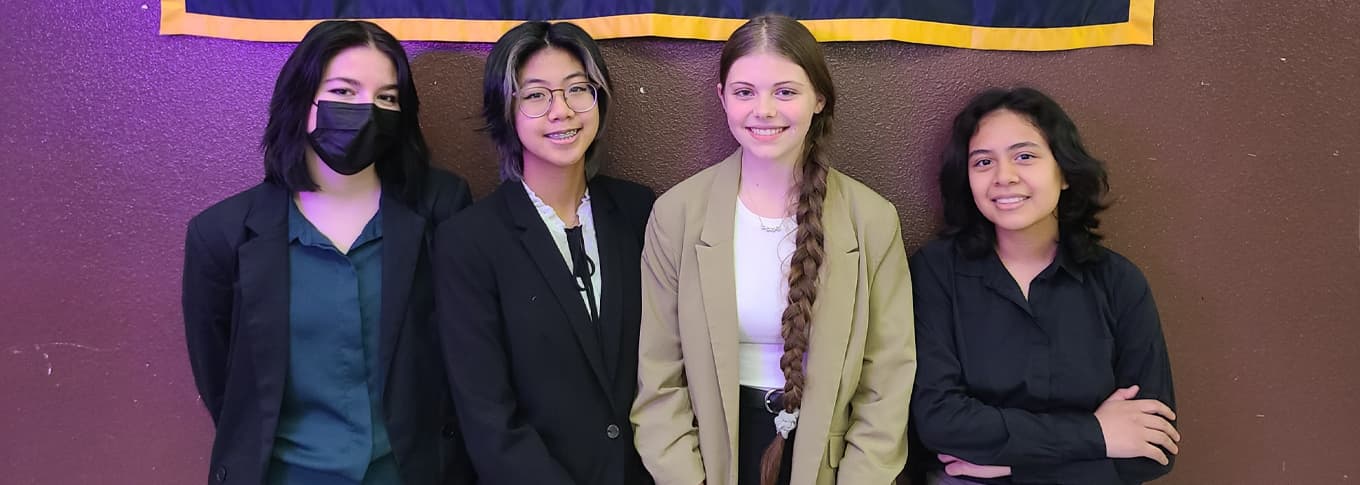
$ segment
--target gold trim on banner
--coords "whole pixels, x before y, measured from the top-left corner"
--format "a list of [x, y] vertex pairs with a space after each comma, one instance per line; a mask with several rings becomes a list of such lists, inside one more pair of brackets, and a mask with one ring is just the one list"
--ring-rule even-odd
[[[1071, 27], [1037, 28], [1002, 28], [969, 26], [916, 20], [883, 18], [806, 20], [802, 22], [822, 41], [896, 41], [964, 48], [995, 50], [1048, 51], [1131, 44], [1152, 46], [1154, 0], [1130, 0], [1129, 21], [1120, 23]], [[161, 35], [192, 35], [264, 42], [297, 42], [318, 20], [274, 20], [248, 19], [189, 13], [185, 8], [185, 0], [161, 0]], [[581, 26], [597, 39], [656, 36], [671, 38], [723, 41], [746, 20], [658, 14], [632, 14], [568, 20]], [[494, 42], [505, 32], [522, 21], [515, 20], [404, 19], [368, 19], [380, 25], [399, 39], [409, 41]]]

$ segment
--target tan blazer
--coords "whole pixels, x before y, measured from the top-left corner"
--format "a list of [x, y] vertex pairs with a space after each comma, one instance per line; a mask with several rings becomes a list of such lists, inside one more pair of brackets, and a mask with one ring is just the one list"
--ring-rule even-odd
[[[631, 413], [639, 454], [658, 485], [736, 485], [739, 378], [733, 235], [740, 166], [740, 152], [684, 181], [658, 199], [647, 228], [642, 267], [643, 310], [639, 346], [639, 392]], [[833, 169], [829, 174], [823, 216], [826, 255], [814, 310], [807, 361], [805, 392], [793, 452], [792, 485], [891, 485], [905, 464], [909, 402], [916, 366], [910, 277], [895, 206], [864, 185]]]

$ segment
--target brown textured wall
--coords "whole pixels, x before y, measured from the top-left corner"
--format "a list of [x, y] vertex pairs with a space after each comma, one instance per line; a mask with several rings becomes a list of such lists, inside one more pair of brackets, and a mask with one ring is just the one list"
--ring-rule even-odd
[[[1109, 245], [1142, 265], [1156, 292], [1174, 361], [1185, 442], [1179, 467], [1163, 484], [1355, 483], [1359, 478], [1360, 358], [1354, 351], [1360, 337], [1360, 101], [1353, 92], [1360, 79], [1360, 6], [1339, 0], [1159, 2], [1156, 46], [1106, 48], [1060, 53], [982, 52], [890, 43], [828, 45], [841, 98], [835, 148], [839, 166], [892, 199], [901, 211], [909, 250], [921, 245], [937, 225], [938, 205], [933, 179], [946, 122], [968, 95], [986, 86], [1028, 83], [1053, 93], [1080, 123], [1093, 150], [1109, 162], [1116, 205], [1106, 217]], [[184, 348], [178, 304], [178, 282], [184, 224], [195, 212], [259, 179], [258, 140], [273, 79], [292, 46], [156, 36], [158, 3], [75, 0], [57, 8], [42, 2], [13, 2], [0, 22], [0, 148], [0, 368], [0, 483], [200, 484], [205, 474], [211, 424], [194, 391]], [[717, 43], [641, 39], [604, 42], [620, 95], [609, 131], [609, 172], [665, 189], [734, 149], [714, 95]], [[410, 45], [427, 108], [424, 120], [440, 163], [469, 176], [480, 195], [494, 186], [493, 151], [474, 129], [484, 45]]]
[[[988, 86], [1030, 84], [1055, 96], [1078, 122], [1091, 150], [1108, 162], [1115, 205], [1104, 217], [1109, 246], [1141, 265], [1153, 285], [1173, 361], [1184, 441], [1177, 468], [1164, 484], [1360, 483], [1360, 416], [1360, 355], [1353, 350], [1360, 342], [1360, 118], [1360, 9], [1347, 2], [1218, 1], [1158, 2], [1156, 46], [1107, 48], [1055, 53], [984, 52], [894, 43], [839, 43], [826, 46], [839, 95], [834, 152], [838, 167], [881, 192], [899, 207], [909, 252], [922, 245], [939, 225], [939, 201], [934, 179], [949, 120], [970, 95]], [[718, 43], [639, 39], [604, 42], [603, 52], [614, 76], [618, 101], [610, 118], [607, 172], [647, 183], [660, 192], [734, 150], [715, 92]], [[478, 194], [486, 194], [496, 183], [494, 151], [484, 137], [474, 136], [484, 50], [466, 49], [427, 52], [414, 62], [429, 107], [422, 121], [442, 163], [469, 177]]]

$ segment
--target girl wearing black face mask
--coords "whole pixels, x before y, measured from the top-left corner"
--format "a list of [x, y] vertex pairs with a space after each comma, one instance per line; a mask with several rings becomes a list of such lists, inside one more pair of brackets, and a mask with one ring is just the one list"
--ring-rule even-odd
[[190, 359], [199, 393], [217, 427], [207, 481], [216, 484], [429, 484], [472, 483], [431, 319], [432, 299], [426, 239], [433, 227], [471, 201], [466, 183], [456, 175], [430, 168], [426, 146], [417, 123], [419, 103], [403, 48], [390, 34], [369, 22], [334, 21], [317, 24], [304, 38], [282, 68], [270, 105], [270, 117], [264, 139], [266, 181], [207, 209], [190, 221], [185, 246], [183, 308]]

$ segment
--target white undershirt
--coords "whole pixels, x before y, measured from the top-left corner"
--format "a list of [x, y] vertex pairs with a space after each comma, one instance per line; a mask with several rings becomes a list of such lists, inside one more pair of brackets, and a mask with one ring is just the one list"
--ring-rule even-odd
[[[762, 218], [750, 211], [738, 197], [734, 231], [734, 251], [737, 312], [739, 331], [739, 385], [766, 388], [782, 388], [786, 382], [779, 364], [784, 344], [781, 332], [781, 319], [787, 304], [789, 262], [794, 249], [794, 232], [797, 224], [793, 218]], [[780, 227], [775, 231], [766, 231], [762, 227]]]
[[[595, 307], [600, 310], [600, 297], [602, 293], [602, 265], [599, 255], [589, 191], [587, 189], [577, 209], [577, 216], [582, 232], [584, 247], [588, 257], [595, 263], [596, 270], [591, 278], [594, 293]], [[565, 222], [555, 213], [553, 208], [542, 201], [525, 182], [524, 188], [546, 226], [570, 271], [575, 274], [567, 239]], [[580, 290], [582, 301], [589, 315], [589, 301], [584, 290]]]

